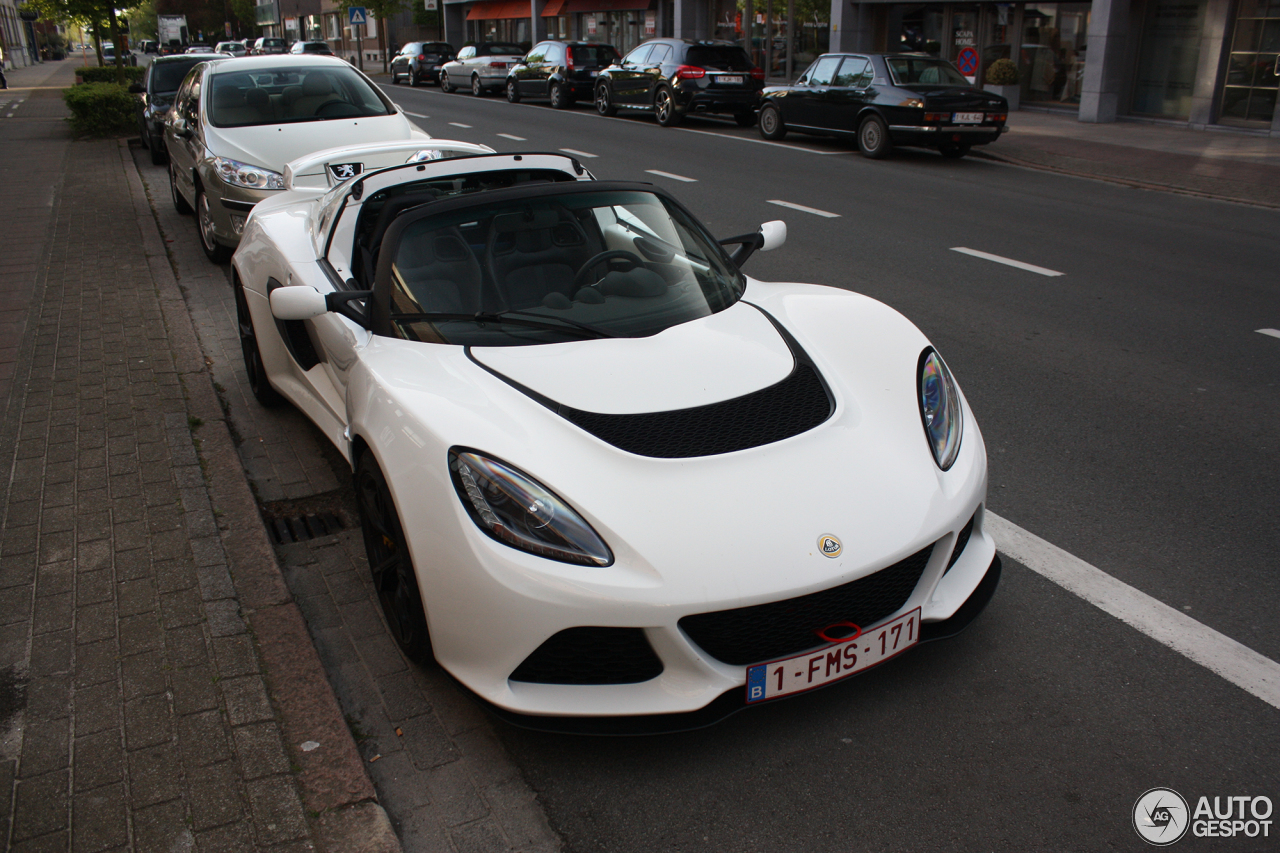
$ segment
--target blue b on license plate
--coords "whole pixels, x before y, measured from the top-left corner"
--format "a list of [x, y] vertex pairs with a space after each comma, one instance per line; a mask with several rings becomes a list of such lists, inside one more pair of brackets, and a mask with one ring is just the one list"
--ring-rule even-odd
[[752, 703], [807, 691], [852, 675], [892, 658], [918, 643], [920, 628], [920, 609], [917, 608], [877, 627], [864, 631], [858, 636], [803, 655], [751, 666], [747, 669], [746, 702]]

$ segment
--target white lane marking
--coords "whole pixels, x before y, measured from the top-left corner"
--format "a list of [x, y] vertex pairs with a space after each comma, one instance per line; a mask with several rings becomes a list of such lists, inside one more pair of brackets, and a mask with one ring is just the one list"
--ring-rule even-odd
[[419, 118], [429, 118], [429, 116], [427, 115], [404, 111], [404, 114], [412, 117]]
[[1162, 644], [1206, 668], [1280, 710], [1280, 664], [1195, 620], [1185, 614], [1126, 584], [987, 510], [984, 525], [998, 543], [999, 550], [1041, 575]]
[[697, 182], [697, 179], [690, 178], [659, 170], [649, 169], [651, 170], [645, 170], [647, 173], [683, 182]]
[[1257, 332], [1266, 335], [1278, 338], [1280, 338], [1280, 330], [1274, 329], [1258, 329]]
[[472, 125], [456, 122], [449, 122], [449, 125], [454, 126], [461, 128], [468, 129], [472, 128]]
[[1053, 277], [1065, 275], [1064, 273], [1014, 260], [1000, 256], [962, 247], [952, 247], [951, 250], [975, 257], [999, 263], [1042, 275]]
[[842, 215], [781, 200], [768, 200], [769, 203], [791, 209], [816, 215], [826, 218], [838, 218]]
[[526, 138], [510, 134], [504, 133], [498, 133], [497, 136], [511, 140], [516, 141], [527, 141]]
[[[833, 155], [848, 155], [854, 152], [848, 149], [843, 150], [823, 151], [790, 144], [775, 142], [749, 137], [682, 127], [678, 127], [674, 130], [691, 133], [713, 136], [781, 148], [826, 156]], [[626, 120], [628, 119], [616, 118], [614, 120]], [[589, 113], [580, 113], [585, 116]]]
[[597, 158], [598, 155], [568, 148], [559, 148], [560, 151], [574, 155], [587, 158]]

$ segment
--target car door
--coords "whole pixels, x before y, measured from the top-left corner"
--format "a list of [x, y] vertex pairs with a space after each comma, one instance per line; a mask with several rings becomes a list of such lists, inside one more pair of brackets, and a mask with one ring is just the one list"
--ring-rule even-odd
[[409, 43], [393, 58], [390, 71], [393, 77], [397, 77], [411, 71], [410, 62], [410, 57], [416, 53], [417, 43]]
[[556, 75], [565, 76], [566, 52], [566, 46], [552, 42], [547, 44], [547, 48], [538, 77], [538, 88], [533, 94], [545, 96], [549, 93], [550, 80]]
[[194, 203], [194, 181], [193, 177], [197, 151], [201, 145], [199, 129], [199, 99], [203, 69], [199, 65], [190, 72], [180, 88], [170, 112], [169, 125], [166, 132], [166, 144], [170, 158], [172, 175], [179, 193], [190, 203]]
[[610, 71], [610, 82], [613, 92], [614, 102], [620, 104], [635, 104], [641, 102], [641, 94], [645, 91], [644, 65], [655, 44], [647, 42], [634, 49], [624, 57], [618, 67]]
[[849, 133], [856, 132], [857, 117], [867, 100], [867, 91], [873, 77], [872, 66], [866, 57], [850, 56], [844, 58], [821, 105], [821, 115], [822, 127]]
[[543, 90], [543, 82], [546, 78], [546, 60], [549, 43], [544, 42], [535, 45], [513, 71], [517, 82], [518, 91], [523, 95], [532, 95], [541, 94]]
[[664, 81], [663, 67], [673, 62], [673, 50], [671, 45], [664, 43], [656, 43], [651, 52], [645, 59], [643, 63], [643, 88], [639, 95], [638, 103], [652, 104], [657, 88]]
[[826, 103], [832, 82], [843, 58], [839, 55], [824, 55], [818, 59], [809, 74], [807, 83], [793, 106], [795, 116], [789, 121], [798, 125], [817, 128], [822, 128], [826, 126], [823, 122]]
[[459, 80], [464, 80], [469, 74], [469, 66], [474, 64], [477, 51], [476, 47], [474, 45], [463, 47], [458, 53], [455, 61], [459, 67], [455, 73]]

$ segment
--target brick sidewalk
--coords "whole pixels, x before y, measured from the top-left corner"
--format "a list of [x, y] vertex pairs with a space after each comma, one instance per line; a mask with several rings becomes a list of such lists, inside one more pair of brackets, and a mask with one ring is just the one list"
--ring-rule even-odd
[[[44, 187], [34, 180], [9, 197], [38, 211], [51, 198], [52, 210], [27, 216], [23, 244], [11, 248], [32, 258], [0, 276], [16, 295], [9, 332], [20, 331], [0, 438], [0, 583], [0, 709], [5, 737], [0, 742], [0, 836], [10, 850], [398, 850], [270, 551], [136, 175], [119, 141], [69, 142], [55, 125], [49, 144], [8, 125], [2, 139], [44, 165]], [[75, 176], [61, 185], [49, 178], [65, 169]]]

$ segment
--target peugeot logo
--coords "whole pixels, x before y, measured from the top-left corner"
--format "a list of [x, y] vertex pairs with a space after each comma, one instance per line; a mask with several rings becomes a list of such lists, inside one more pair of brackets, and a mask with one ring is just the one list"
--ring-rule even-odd
[[823, 555], [830, 558], [834, 558], [840, 555], [842, 551], [842, 543], [835, 535], [825, 534], [819, 537], [818, 543], [819, 549]]
[[363, 163], [350, 163], [346, 164], [330, 164], [329, 167], [334, 177], [339, 180], [344, 180], [352, 178], [362, 173], [363, 167]]

